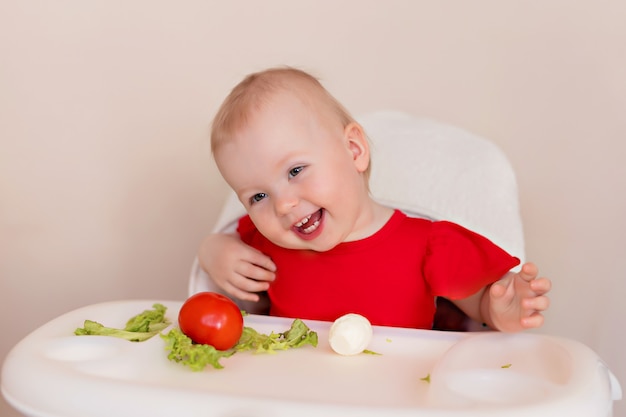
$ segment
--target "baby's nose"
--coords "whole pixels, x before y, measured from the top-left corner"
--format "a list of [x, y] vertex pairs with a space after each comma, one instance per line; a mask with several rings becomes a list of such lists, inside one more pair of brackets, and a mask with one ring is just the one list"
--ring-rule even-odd
[[285, 215], [289, 213], [292, 209], [298, 205], [299, 199], [295, 195], [288, 193], [281, 193], [281, 195], [275, 197], [274, 201], [275, 209], [276, 213], [280, 215]]

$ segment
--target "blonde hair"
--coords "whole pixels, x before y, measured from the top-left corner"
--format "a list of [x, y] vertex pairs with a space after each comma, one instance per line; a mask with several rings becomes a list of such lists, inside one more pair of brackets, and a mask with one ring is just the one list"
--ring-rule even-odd
[[301, 70], [288, 67], [269, 69], [246, 76], [240, 83], [236, 85], [224, 101], [215, 116], [212, 124], [211, 135], [211, 148], [214, 153], [220, 144], [227, 140], [235, 134], [237, 130], [246, 126], [252, 113], [267, 104], [275, 93], [283, 91], [288, 91], [294, 94], [305, 103], [313, 104], [317, 101], [317, 107], [321, 105], [332, 111], [344, 127], [355, 121], [347, 110], [322, 86], [318, 79]]

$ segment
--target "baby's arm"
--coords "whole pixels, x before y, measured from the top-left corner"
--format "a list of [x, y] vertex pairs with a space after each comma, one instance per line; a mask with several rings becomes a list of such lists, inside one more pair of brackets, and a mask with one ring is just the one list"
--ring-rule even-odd
[[510, 272], [501, 279], [468, 298], [454, 302], [472, 318], [480, 322], [486, 323], [490, 328], [506, 332], [515, 332], [527, 329], [540, 327], [545, 319], [542, 314], [549, 306], [549, 298], [545, 295], [551, 290], [551, 282], [548, 278], [538, 277], [538, 269], [533, 263], [527, 263], [522, 266], [521, 271], [516, 273]]
[[258, 292], [266, 291], [275, 277], [276, 267], [270, 258], [242, 241], [237, 234], [215, 233], [208, 236], [202, 243], [198, 252], [199, 263], [217, 285], [229, 295], [242, 300], [259, 301]]

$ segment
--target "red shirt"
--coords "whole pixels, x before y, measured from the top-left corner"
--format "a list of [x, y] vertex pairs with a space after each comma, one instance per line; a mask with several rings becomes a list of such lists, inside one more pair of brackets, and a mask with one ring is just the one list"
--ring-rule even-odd
[[347, 313], [358, 313], [366, 317], [375, 325], [431, 329], [435, 309], [435, 296], [441, 296], [450, 299], [462, 299], [475, 293], [483, 287], [497, 280], [519, 263], [519, 259], [511, 256], [487, 239], [456, 224], [444, 221], [433, 222], [429, 220], [409, 217], [397, 209], [388, 222], [376, 234], [361, 240], [341, 243], [327, 252], [286, 249], [272, 243], [260, 234], [247, 215], [240, 220], [238, 230], [243, 241], [271, 257], [277, 267], [276, 278], [268, 291], [271, 303], [270, 314], [284, 317], [332, 321]]

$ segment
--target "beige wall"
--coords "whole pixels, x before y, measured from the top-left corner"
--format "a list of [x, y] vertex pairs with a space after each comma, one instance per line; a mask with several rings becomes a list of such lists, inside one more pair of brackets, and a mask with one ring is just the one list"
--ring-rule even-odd
[[[210, 160], [206, 137], [210, 117], [229, 88], [247, 72], [279, 64], [290, 64], [312, 71], [356, 114], [388, 107], [454, 124], [494, 140], [507, 152], [518, 174], [529, 258], [554, 280], [553, 304], [544, 331], [581, 340], [598, 352], [626, 385], [624, 280], [626, 189], [626, 116], [626, 24], [626, 3], [619, 1], [401, 1], [187, 1], [5, 1], [0, 2], [0, 312], [1, 327], [0, 359], [27, 333], [63, 312], [91, 303], [125, 298], [184, 299], [189, 268], [199, 241], [210, 230], [226, 189]], [[13, 416], [7, 405], [0, 405], [0, 415]], [[616, 415], [626, 414], [622, 401]]]

